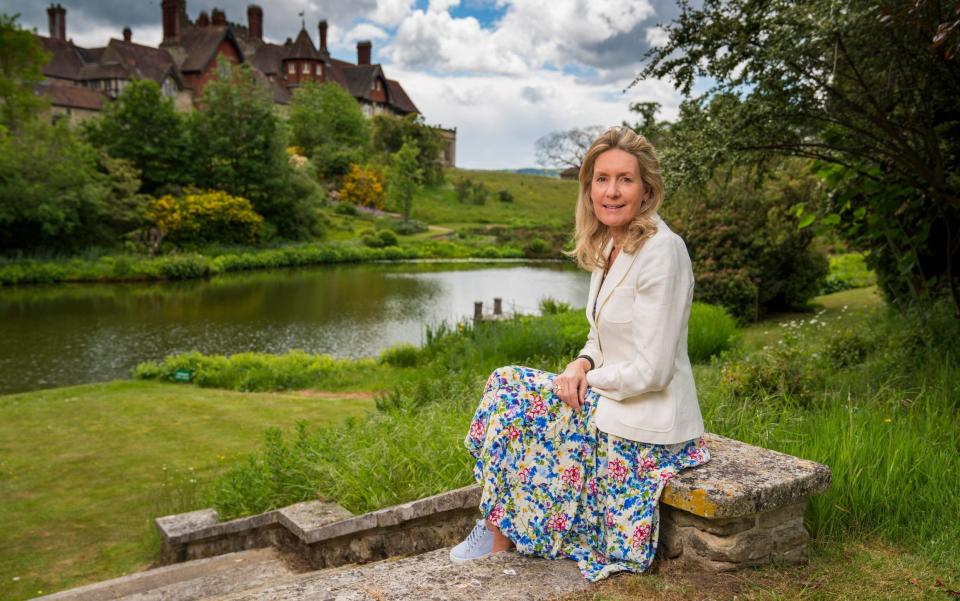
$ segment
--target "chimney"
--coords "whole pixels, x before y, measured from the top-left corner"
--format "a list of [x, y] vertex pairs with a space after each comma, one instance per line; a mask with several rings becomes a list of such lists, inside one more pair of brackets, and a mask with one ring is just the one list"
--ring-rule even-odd
[[212, 25], [217, 26], [224, 26], [227, 24], [225, 12], [222, 10], [217, 8], [213, 8], [211, 14], [211, 21]]
[[318, 25], [319, 33], [319, 49], [321, 53], [327, 53], [327, 36], [328, 24], [326, 20], [321, 20]]
[[369, 65], [371, 60], [372, 44], [369, 40], [357, 41], [357, 49], [358, 65]]
[[66, 9], [59, 4], [52, 4], [47, 8], [50, 39], [66, 40], [66, 26], [65, 22], [66, 16]]
[[210, 19], [209, 15], [206, 11], [202, 11], [198, 16], [196, 23], [197, 27], [208, 27], [210, 24]]
[[247, 12], [248, 20], [248, 32], [250, 37], [258, 41], [262, 41], [263, 35], [263, 11], [260, 6], [253, 4], [248, 6]]
[[181, 4], [180, 0], [162, 0], [162, 9], [163, 43], [175, 43], [179, 42], [181, 18]]
[[132, 40], [132, 31], [130, 27], [125, 27], [123, 30], [123, 38], [124, 42], [130, 43]]

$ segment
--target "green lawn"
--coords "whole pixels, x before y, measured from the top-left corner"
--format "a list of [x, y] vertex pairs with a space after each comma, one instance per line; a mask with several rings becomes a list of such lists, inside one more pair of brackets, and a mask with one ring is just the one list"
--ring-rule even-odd
[[227, 464], [260, 446], [266, 426], [292, 427], [298, 419], [319, 425], [362, 414], [373, 405], [366, 399], [335, 400], [311, 398], [294, 394], [242, 393], [144, 381], [123, 381], [0, 396], [0, 595], [0, 599], [21, 599], [143, 569], [155, 558], [158, 543], [152, 529], [153, 516], [179, 511], [192, 503], [190, 480], [208, 481]]

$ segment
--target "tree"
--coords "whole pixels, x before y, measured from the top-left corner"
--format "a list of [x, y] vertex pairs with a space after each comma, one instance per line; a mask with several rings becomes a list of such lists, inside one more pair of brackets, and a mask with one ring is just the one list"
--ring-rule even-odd
[[403, 145], [409, 143], [418, 150], [417, 162], [422, 175], [422, 183], [433, 184], [441, 183], [444, 178], [444, 165], [441, 159], [441, 154], [446, 144], [439, 130], [424, 123], [422, 116], [415, 114], [410, 114], [402, 117], [382, 114], [374, 117], [371, 121], [373, 151], [388, 155], [392, 155], [399, 151]]
[[404, 222], [408, 221], [414, 198], [420, 184], [422, 173], [418, 165], [419, 150], [414, 143], [409, 141], [404, 143], [398, 151], [391, 156], [387, 170], [388, 199], [391, 204], [400, 208]]
[[[200, 110], [191, 116], [188, 129], [191, 148], [194, 157], [193, 181], [201, 188], [219, 190], [250, 200], [255, 210], [273, 225], [282, 237], [299, 238], [309, 235], [316, 224], [316, 216], [310, 198], [314, 192], [314, 184], [303, 181], [303, 176], [294, 173], [286, 152], [285, 128], [275, 112], [269, 90], [257, 81], [247, 64], [231, 69], [228, 76], [215, 79], [205, 86]], [[268, 238], [270, 227], [260, 233]], [[220, 57], [222, 64], [228, 59]]]
[[960, 313], [960, 103], [960, 73], [955, 58], [960, 10], [956, 1], [919, 0], [915, 2], [855, 0], [839, 4], [825, 0], [798, 3], [787, 0], [705, 0], [700, 7], [684, 1], [679, 17], [668, 27], [669, 42], [648, 52], [640, 78], [669, 78], [688, 96], [698, 77], [716, 82], [708, 91], [685, 102], [674, 138], [699, 180], [710, 176], [699, 166], [746, 160], [762, 163], [776, 154], [815, 159], [835, 192], [820, 223], [838, 228], [855, 247], [871, 251], [870, 260], [889, 299], [896, 301], [917, 301], [949, 291]]
[[18, 15], [10, 16], [0, 13], [0, 124], [11, 130], [16, 130], [31, 117], [47, 106], [46, 100], [34, 92], [35, 86], [43, 81], [42, 67], [50, 58], [32, 33], [20, 28], [17, 23]]
[[76, 137], [63, 120], [55, 126], [34, 117], [20, 123], [16, 135], [0, 126], [0, 250], [36, 251], [67, 251], [79, 249], [86, 245], [105, 242], [94, 235], [107, 210], [105, 199], [108, 193], [108, 181], [97, 171], [96, 150]]
[[535, 144], [535, 149], [538, 163], [545, 167], [559, 168], [570, 167], [579, 169], [585, 154], [593, 142], [606, 128], [602, 126], [597, 125], [583, 128], [574, 128], [563, 131], [554, 131], [538, 139]]
[[288, 122], [291, 133], [291, 142], [314, 161], [321, 175], [325, 177], [341, 176], [347, 172], [351, 163], [363, 163], [369, 144], [369, 130], [367, 121], [355, 99], [340, 86], [334, 83], [316, 84], [312, 82], [306, 82], [295, 90], [290, 105], [290, 114]]
[[172, 185], [182, 185], [190, 182], [189, 163], [182, 119], [175, 111], [172, 99], [166, 98], [158, 84], [151, 80], [137, 80], [129, 83], [114, 102], [107, 104], [99, 117], [86, 123], [84, 131], [86, 138], [95, 145], [106, 150], [111, 157], [129, 160], [139, 170], [144, 192], [153, 194], [162, 188]]

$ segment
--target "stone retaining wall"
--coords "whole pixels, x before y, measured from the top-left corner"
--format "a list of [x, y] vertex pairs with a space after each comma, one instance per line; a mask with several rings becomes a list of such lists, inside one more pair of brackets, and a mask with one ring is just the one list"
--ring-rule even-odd
[[[712, 570], [730, 570], [777, 560], [792, 562], [805, 561], [808, 536], [802, 520], [807, 496], [821, 493], [829, 486], [831, 474], [827, 466], [709, 434], [706, 442], [713, 458], [707, 464], [685, 471], [670, 480], [662, 497], [659, 554], [668, 559], [684, 557]], [[212, 509], [156, 519], [163, 543], [162, 561], [171, 563], [270, 545], [295, 551], [317, 569], [425, 552], [458, 543], [479, 517], [480, 488], [474, 485], [357, 516], [335, 504], [316, 501], [301, 503], [259, 515], [221, 523]]]

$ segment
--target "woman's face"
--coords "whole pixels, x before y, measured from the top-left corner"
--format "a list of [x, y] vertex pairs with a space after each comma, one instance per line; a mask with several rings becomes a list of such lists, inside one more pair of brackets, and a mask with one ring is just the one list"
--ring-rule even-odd
[[601, 223], [614, 230], [623, 229], [634, 219], [647, 195], [646, 187], [640, 177], [638, 160], [631, 153], [618, 149], [610, 149], [600, 154], [595, 161], [590, 195], [595, 214]]

